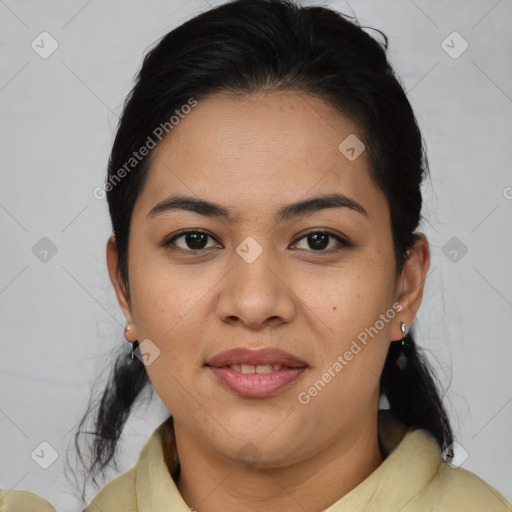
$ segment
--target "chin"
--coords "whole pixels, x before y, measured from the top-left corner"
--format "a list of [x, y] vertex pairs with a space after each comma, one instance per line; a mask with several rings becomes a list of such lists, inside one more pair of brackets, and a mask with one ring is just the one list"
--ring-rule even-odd
[[240, 426], [236, 436], [231, 437], [223, 432], [221, 443], [216, 443], [217, 446], [211, 445], [218, 453], [249, 468], [264, 469], [283, 467], [305, 458], [301, 451], [301, 442], [290, 443], [290, 439], [299, 440], [291, 432], [283, 430], [278, 434], [271, 432], [274, 427], [256, 430], [248, 424], [245, 429]]

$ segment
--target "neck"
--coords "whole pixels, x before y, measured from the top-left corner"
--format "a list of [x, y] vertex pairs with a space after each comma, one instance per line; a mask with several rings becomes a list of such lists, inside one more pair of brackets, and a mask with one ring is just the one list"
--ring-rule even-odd
[[379, 445], [377, 426], [377, 410], [371, 419], [365, 418], [363, 424], [353, 425], [350, 433], [339, 439], [312, 457], [286, 467], [270, 468], [259, 468], [244, 466], [239, 463], [212, 453], [178, 424], [175, 425], [176, 442], [180, 456], [180, 473], [176, 484], [185, 502], [197, 512], [227, 512], [243, 510], [248, 512], [264, 510], [271, 512], [290, 510], [318, 512], [324, 510], [347, 494], [379, 467], [383, 460]]

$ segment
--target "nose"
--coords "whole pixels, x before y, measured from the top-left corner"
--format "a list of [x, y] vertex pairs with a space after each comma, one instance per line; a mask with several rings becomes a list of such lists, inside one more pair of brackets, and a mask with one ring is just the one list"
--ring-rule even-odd
[[216, 304], [216, 312], [219, 319], [224, 322], [233, 324], [240, 323], [252, 329], [258, 329], [268, 327], [276, 327], [284, 323], [289, 323], [296, 313], [296, 306], [293, 293], [289, 285], [284, 271], [279, 267], [279, 263], [276, 258], [272, 257], [271, 251], [264, 250], [254, 261], [247, 261], [237, 253], [233, 253], [231, 270], [220, 283], [221, 287]]

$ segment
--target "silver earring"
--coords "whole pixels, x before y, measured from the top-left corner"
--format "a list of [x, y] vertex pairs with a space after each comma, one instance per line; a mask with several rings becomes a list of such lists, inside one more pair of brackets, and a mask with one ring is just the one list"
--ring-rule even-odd
[[401, 345], [404, 350], [409, 348], [409, 344], [407, 338], [406, 339], [407, 333], [407, 325], [403, 322], [402, 321], [400, 326], [402, 331], [403, 337]]
[[400, 325], [402, 331], [403, 337], [401, 341], [401, 350], [399, 355], [396, 360], [396, 363], [402, 371], [407, 365], [407, 356], [410, 348], [410, 344], [407, 338], [407, 325], [402, 321]]

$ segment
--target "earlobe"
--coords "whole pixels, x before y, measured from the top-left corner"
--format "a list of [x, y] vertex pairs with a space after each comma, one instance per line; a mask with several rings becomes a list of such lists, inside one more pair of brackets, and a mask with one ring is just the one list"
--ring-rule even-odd
[[[126, 319], [127, 328], [125, 331], [125, 337], [130, 336], [129, 342], [137, 339], [136, 328], [132, 317], [131, 308], [131, 301], [124, 282], [122, 280], [121, 275], [119, 270], [118, 255], [116, 240], [114, 234], [107, 240], [106, 253], [107, 265], [110, 279], [115, 291], [119, 305]], [[134, 340], [130, 340], [133, 336]]]
[[137, 337], [134, 331], [135, 331], [134, 326], [129, 324], [127, 324], [124, 331], [124, 336], [127, 341], [132, 343], [135, 341], [137, 341]]
[[408, 253], [406, 261], [398, 282], [396, 301], [400, 303], [402, 307], [399, 317], [397, 314], [398, 323], [393, 327], [393, 339], [401, 339], [403, 336], [400, 327], [400, 322], [404, 321], [407, 326], [411, 326], [421, 304], [426, 276], [430, 262], [430, 253], [428, 240], [423, 233], [416, 233], [418, 239]]

